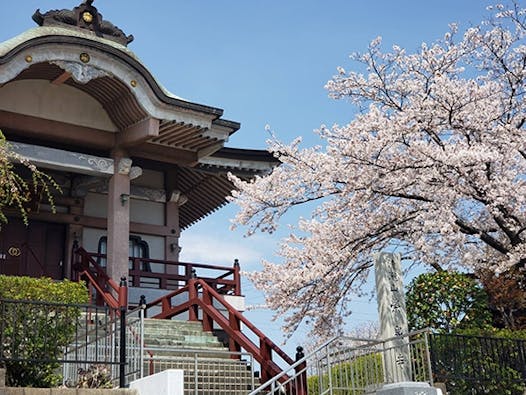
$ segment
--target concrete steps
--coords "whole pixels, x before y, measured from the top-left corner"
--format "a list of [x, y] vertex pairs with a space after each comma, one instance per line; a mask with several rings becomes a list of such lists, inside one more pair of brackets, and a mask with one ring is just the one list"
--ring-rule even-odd
[[144, 319], [144, 342], [145, 346], [144, 369], [150, 373], [157, 373], [167, 369], [182, 369], [184, 373], [184, 386], [186, 395], [194, 395], [196, 386], [200, 395], [245, 395], [252, 391], [254, 385], [259, 385], [259, 381], [253, 377], [249, 362], [233, 358], [226, 347], [210, 332], [204, 332], [200, 322], [191, 322], [175, 320]]
[[178, 351], [178, 355], [181, 355], [181, 350], [189, 350], [195, 352], [215, 351], [216, 356], [225, 351], [228, 351], [218, 339], [210, 332], [204, 332], [200, 323], [175, 320], [144, 319], [144, 343], [146, 348], [153, 350], [155, 355], [170, 356], [174, 351]]

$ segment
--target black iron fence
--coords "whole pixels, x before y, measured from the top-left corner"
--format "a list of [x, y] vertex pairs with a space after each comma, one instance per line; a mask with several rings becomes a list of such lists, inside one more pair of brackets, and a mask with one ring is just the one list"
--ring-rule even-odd
[[65, 383], [64, 371], [73, 366], [75, 370], [86, 369], [92, 365], [103, 365], [118, 378], [120, 385], [124, 385], [124, 367], [126, 363], [126, 336], [118, 336], [125, 330], [126, 320], [126, 311], [97, 306], [0, 299], [0, 364], [6, 367], [8, 385], [17, 386], [42, 386], [46, 387], [64, 384], [75, 386], [75, 382]]
[[523, 395], [526, 387], [526, 341], [524, 340], [443, 334], [431, 334], [430, 339], [430, 350], [432, 370], [435, 382], [445, 383], [450, 395], [482, 394], [499, 395]]

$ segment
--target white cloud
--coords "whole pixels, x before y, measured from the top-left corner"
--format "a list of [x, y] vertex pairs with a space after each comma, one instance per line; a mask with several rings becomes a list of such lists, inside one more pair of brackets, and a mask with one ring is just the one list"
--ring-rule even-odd
[[275, 241], [270, 238], [254, 236], [249, 238], [243, 238], [233, 232], [227, 231], [214, 234], [209, 234], [202, 232], [187, 232], [182, 235], [180, 241], [181, 251], [180, 260], [184, 262], [190, 262], [203, 263], [224, 266], [230, 266], [234, 261], [234, 259], [239, 259], [242, 271], [247, 271], [256, 270], [260, 267], [260, 263], [263, 258], [268, 258], [273, 255], [276, 244]]

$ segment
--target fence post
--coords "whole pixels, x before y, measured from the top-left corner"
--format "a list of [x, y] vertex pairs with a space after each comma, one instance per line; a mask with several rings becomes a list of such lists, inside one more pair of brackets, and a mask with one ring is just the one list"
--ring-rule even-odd
[[80, 277], [79, 272], [76, 268], [76, 263], [77, 257], [76, 252], [78, 248], [79, 245], [78, 240], [75, 239], [72, 244], [72, 247], [70, 261], [70, 266], [69, 271], [70, 269], [70, 275], [69, 275], [71, 280], [79, 282], [80, 281]]
[[140, 347], [139, 345], [140, 351], [140, 373], [139, 377], [142, 378], [144, 373], [144, 321], [146, 310], [146, 301], [144, 295], [142, 295], [141, 302], [145, 302], [141, 304], [141, 308], [139, 312], [140, 326]]
[[118, 299], [120, 314], [120, 340], [119, 344], [120, 348], [119, 373], [119, 387], [124, 389], [125, 385], [125, 377], [126, 355], [126, 314], [128, 302], [128, 296], [127, 279], [123, 276], [120, 280], [118, 295]]
[[[241, 327], [240, 319], [236, 317], [236, 316], [229, 306], [228, 310], [229, 324], [229, 326], [235, 331], [240, 333]], [[237, 353], [241, 351], [241, 347], [239, 343], [236, 342], [233, 336], [229, 336], [229, 350], [233, 352]], [[239, 359], [240, 357], [239, 355], [235, 356], [236, 355], [231, 355], [231, 359]]]
[[118, 299], [119, 307], [123, 307], [127, 308], [128, 304], [128, 293], [127, 280], [125, 276], [122, 276], [120, 280], [118, 295]]
[[434, 359], [432, 363], [431, 352], [432, 354], [431, 344], [431, 340], [430, 336], [432, 336], [431, 332], [427, 329], [424, 333], [425, 344], [426, 356], [426, 360], [428, 367], [429, 381], [432, 387], [434, 384], [433, 371], [435, 370], [434, 361]]
[[119, 388], [125, 388], [125, 378], [126, 356], [126, 307], [121, 305], [120, 308], [120, 340], [119, 344], [120, 348], [119, 373]]
[[[300, 395], [307, 395], [307, 374], [306, 370], [307, 366], [306, 360], [305, 360], [295, 368], [296, 376], [297, 377], [295, 381], [296, 390], [295, 394]], [[296, 362], [302, 360], [305, 356], [303, 351], [303, 347], [299, 346], [296, 349]]]
[[142, 312], [144, 318], [147, 318], [147, 314], [146, 307], [147, 304], [145, 295], [140, 295], [139, 306], [142, 306]]
[[239, 260], [235, 258], [234, 263], [234, 278], [235, 286], [234, 295], [237, 296], [241, 296], [241, 284], [240, 267]]

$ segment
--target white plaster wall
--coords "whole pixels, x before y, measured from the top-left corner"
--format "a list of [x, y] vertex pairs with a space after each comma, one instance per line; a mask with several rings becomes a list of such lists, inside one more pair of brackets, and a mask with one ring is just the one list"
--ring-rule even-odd
[[165, 219], [164, 220], [165, 214], [164, 203], [160, 203], [156, 202], [146, 201], [132, 198], [130, 201], [130, 220], [134, 222], [157, 225], [164, 225]]
[[99, 102], [84, 92], [64, 84], [56, 85], [40, 80], [21, 80], [8, 83], [0, 89], [0, 109], [32, 116], [110, 131], [117, 131], [117, 129]]
[[[130, 218], [132, 222], [160, 225], [164, 225], [164, 204], [134, 199], [130, 199]], [[84, 215], [102, 218], [107, 218], [107, 194], [91, 193], [90, 191], [85, 198], [84, 203]], [[165, 258], [165, 241], [164, 237], [138, 234], [134, 234], [148, 243], [150, 254], [150, 258], [164, 260]], [[97, 252], [98, 240], [103, 236], [107, 234], [105, 230], [89, 228], [84, 228], [83, 241], [83, 245], [86, 250], [92, 252]], [[160, 271], [160, 267], [153, 270]]]
[[151, 259], [155, 259], [164, 260], [164, 237], [158, 236], [154, 236], [138, 234], [133, 233], [132, 235], [138, 236], [147, 243], [149, 247], [150, 257]]
[[134, 185], [151, 188], [156, 189], [164, 189], [164, 174], [161, 172], [142, 168], [142, 175], [136, 179], [132, 180], [132, 184]]
[[87, 194], [84, 200], [84, 214], [87, 216], [91, 216], [101, 218], [107, 218], [107, 194], [91, 193], [91, 192]]
[[[164, 225], [165, 221], [164, 219], [165, 213], [164, 203], [154, 202], [131, 198], [130, 201], [130, 221], [140, 223], [159, 225]], [[84, 215], [102, 218], [107, 218], [107, 194], [91, 193], [90, 191], [85, 198], [84, 203]]]
[[[106, 230], [86, 227], [83, 230], [82, 242], [81, 246], [89, 252], [97, 252], [99, 240], [103, 236], [107, 236]], [[159, 236], [153, 236], [138, 234], [131, 234], [139, 237], [148, 243], [150, 255], [150, 258], [162, 260], [164, 259], [164, 238]], [[162, 265], [153, 265], [159, 270], [153, 270], [160, 272]]]
[[98, 252], [98, 245], [99, 241], [102, 236], [106, 236], [106, 230], [92, 228], [84, 227], [82, 235], [82, 241], [81, 245], [86, 251], [91, 252]]

